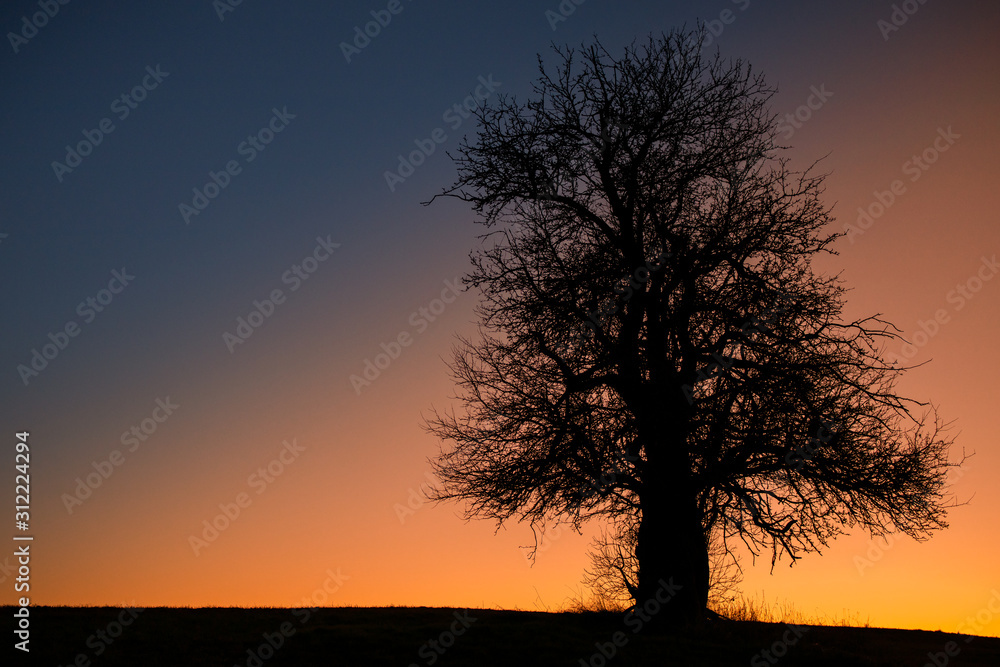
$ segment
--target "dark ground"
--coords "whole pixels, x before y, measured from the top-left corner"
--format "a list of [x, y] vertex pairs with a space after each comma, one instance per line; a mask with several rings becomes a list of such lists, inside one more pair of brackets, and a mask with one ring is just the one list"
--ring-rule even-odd
[[[656, 636], [646, 627], [635, 633], [639, 618], [626, 623], [623, 615], [612, 613], [554, 613], [484, 610], [461, 610], [430, 608], [323, 608], [315, 610], [219, 608], [185, 609], [155, 607], [132, 614], [119, 608], [31, 607], [30, 657], [10, 646], [4, 651], [15, 658], [2, 664], [154, 667], [163, 666], [271, 667], [276, 665], [425, 666], [469, 665], [479, 667], [528, 665], [565, 666], [700, 665], [809, 666], [892, 665], [945, 667], [1000, 666], [1000, 639], [911, 630], [800, 626], [801, 638], [786, 624], [723, 621], [709, 629], [672, 636]], [[13, 607], [4, 607], [4, 617], [12, 624]], [[280, 647], [272, 651], [267, 639]]]

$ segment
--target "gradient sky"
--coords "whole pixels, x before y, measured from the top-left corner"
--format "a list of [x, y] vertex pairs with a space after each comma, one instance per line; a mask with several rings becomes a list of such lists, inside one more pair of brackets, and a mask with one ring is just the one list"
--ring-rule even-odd
[[[951, 528], [920, 544], [903, 536], [888, 544], [853, 533], [796, 563], [746, 560], [745, 593], [791, 604], [808, 615], [855, 615], [875, 625], [1000, 634], [1000, 615], [960, 629], [999, 593], [1000, 450], [995, 442], [1000, 282], [983, 262], [1000, 252], [996, 175], [1000, 6], [987, 2], [929, 0], [891, 32], [892, 2], [585, 2], [552, 27], [558, 1], [483, 3], [401, 1], [401, 11], [348, 61], [341, 46], [390, 2], [244, 2], [221, 16], [210, 0], [165, 3], [71, 2], [24, 40], [7, 38], [0, 64], [3, 103], [0, 181], [0, 277], [3, 319], [0, 352], [0, 425], [8, 442], [16, 431], [30, 430], [34, 564], [31, 596], [38, 604], [298, 605], [339, 571], [343, 585], [325, 604], [559, 608], [578, 594], [590, 536], [562, 532], [529, 568], [522, 547], [533, 543], [529, 526], [462, 522], [460, 507], [420, 505], [420, 491], [438, 442], [420, 428], [422, 413], [448, 405], [453, 389], [445, 367], [456, 333], [473, 333], [475, 292], [436, 304], [448, 282], [464, 274], [480, 228], [458, 201], [419, 206], [455, 176], [447, 155], [475, 125], [448, 111], [489, 80], [503, 93], [524, 96], [551, 42], [577, 44], [596, 35], [616, 54], [632, 39], [703, 19], [719, 32], [711, 48], [748, 60], [779, 87], [773, 109], [809, 117], [782, 132], [798, 167], [821, 158], [839, 229], [857, 224], [859, 206], [880, 214], [819, 265], [851, 286], [846, 317], [881, 313], [911, 336], [926, 328], [912, 350], [889, 350], [923, 366], [905, 375], [902, 393], [936, 404], [958, 438], [952, 459], [975, 451], [951, 489], [965, 505], [950, 511]], [[388, 188], [384, 173], [439, 129], [445, 139], [405, 181]], [[410, 344], [359, 393], [349, 380], [402, 334]], [[277, 289], [282, 300], [244, 342], [228, 346], [224, 337]], [[196, 554], [190, 540], [223, 510], [243, 502], [239, 516]], [[188, 221], [179, 209], [229, 164], [226, 186]], [[0, 10], [4, 33], [20, 32], [39, 5], [19, 0]], [[86, 133], [101, 140], [71, 171], [53, 168]], [[65, 505], [82, 480], [102, 467], [111, 473], [80, 504]], [[36, 376], [19, 373], [52, 339], [65, 344]], [[0, 556], [3, 604], [16, 599], [8, 563]], [[279, 130], [261, 150], [242, 143], [268, 125]], [[894, 201], [881, 212], [876, 204], [898, 179]], [[144, 441], [122, 435], [145, 426]], [[10, 472], [3, 497], [14, 503]], [[113, 271], [132, 276], [122, 288]], [[926, 170], [911, 161], [926, 152]]]

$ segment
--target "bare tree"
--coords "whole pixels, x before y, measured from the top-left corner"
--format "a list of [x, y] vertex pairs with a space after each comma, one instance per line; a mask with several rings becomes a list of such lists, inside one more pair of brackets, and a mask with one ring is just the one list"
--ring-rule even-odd
[[597, 41], [579, 49], [557, 48], [558, 72], [549, 73], [542, 62], [528, 102], [504, 96], [478, 110], [479, 134], [457, 150], [458, 181], [440, 194], [469, 202], [487, 229], [465, 281], [481, 291], [479, 339], [460, 339], [453, 365], [462, 410], [433, 413], [426, 427], [447, 442], [433, 463], [443, 484], [437, 500], [464, 500], [468, 517], [541, 523], [558, 518], [578, 526], [590, 517], [622, 517], [635, 522], [636, 602], [649, 602], [666, 584], [681, 588], [658, 617], [671, 624], [702, 619], [710, 590], [709, 537], [715, 533], [725, 546], [739, 538], [755, 552], [769, 550], [773, 560], [819, 550], [844, 529], [859, 526], [875, 534], [898, 530], [919, 539], [946, 525], [944, 487], [949, 443], [936, 420], [913, 414], [925, 404], [898, 396], [893, 385], [902, 369], [887, 365], [881, 352], [898, 331], [877, 316], [854, 321], [841, 320], [845, 289], [837, 276], [819, 275], [811, 266], [813, 255], [828, 253], [839, 235], [824, 231], [833, 218], [821, 201], [823, 175], [792, 171], [776, 140], [776, 119], [767, 106], [774, 90], [744, 62], [703, 55], [704, 32], [673, 32], [630, 47], [617, 60]]

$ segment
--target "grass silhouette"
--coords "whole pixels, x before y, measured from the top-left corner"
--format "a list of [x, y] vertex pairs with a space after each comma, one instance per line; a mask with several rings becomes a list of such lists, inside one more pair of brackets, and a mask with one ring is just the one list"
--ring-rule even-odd
[[[1000, 639], [922, 631], [856, 627], [853, 617], [808, 619], [787, 604], [768, 604], [763, 600], [740, 600], [717, 612], [727, 617], [698, 630], [665, 635], [632, 631], [620, 610], [578, 607], [557, 612], [413, 607], [343, 607], [306, 610], [268, 607], [216, 608], [146, 608], [108, 644], [95, 633], [111, 630], [123, 607], [32, 607], [31, 664], [66, 665], [221, 666], [270, 667], [276, 665], [418, 665], [490, 667], [496, 665], [608, 665], [638, 666], [649, 665], [909, 665], [920, 667], [952, 641], [961, 651], [955, 665], [1000, 665]], [[789, 638], [790, 622], [800, 626], [800, 639], [781, 647], [782, 637]], [[764, 652], [774, 649], [782, 656], [766, 658]], [[464, 613], [469, 620], [463, 625], [458, 620]], [[448, 636], [457, 627], [460, 634]]]

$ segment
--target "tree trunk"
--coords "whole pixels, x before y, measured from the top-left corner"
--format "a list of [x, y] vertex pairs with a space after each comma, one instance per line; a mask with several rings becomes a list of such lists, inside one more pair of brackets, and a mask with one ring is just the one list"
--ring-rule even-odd
[[642, 515], [638, 535], [636, 554], [639, 563], [638, 592], [636, 615], [659, 629], [669, 629], [697, 623], [704, 619], [707, 602], [709, 581], [709, 562], [707, 545], [694, 496], [683, 491], [684, 484], [674, 485], [672, 480], [661, 479], [653, 483], [644, 493], [641, 500]]
[[637, 539], [636, 554], [639, 566], [637, 612], [644, 611], [655, 628], [667, 629], [700, 623], [705, 617], [709, 585], [709, 566], [708, 547], [692, 478], [691, 463], [687, 449], [686, 427], [689, 415], [685, 399], [671, 401], [668, 396], [655, 397], [650, 391], [652, 402], [646, 406], [639, 424], [644, 442], [648, 443], [640, 497], [641, 517]]

